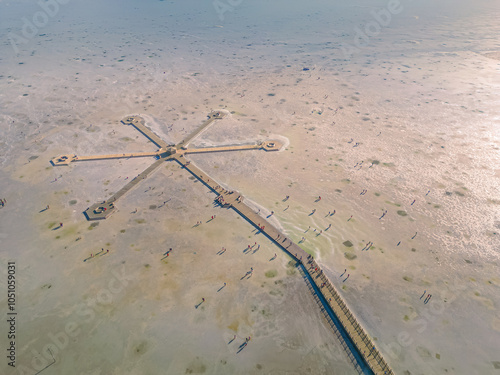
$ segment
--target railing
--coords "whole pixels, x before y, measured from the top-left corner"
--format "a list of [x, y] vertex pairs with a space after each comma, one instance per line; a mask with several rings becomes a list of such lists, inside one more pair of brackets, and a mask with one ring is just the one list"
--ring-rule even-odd
[[[375, 374], [383, 374], [394, 375], [394, 373], [357, 320], [353, 315], [329, 279], [324, 274], [318, 264], [313, 259], [307, 263], [312, 266], [312, 270], [307, 271], [311, 276], [319, 290], [324, 296], [326, 301], [344, 327], [347, 334], [348, 334], [367, 364]], [[359, 345], [359, 339], [369, 350], [368, 354], [361, 350], [361, 345]], [[331, 295], [333, 300], [327, 298], [326, 294], [321, 290], [325, 287]], [[351, 325], [354, 331], [351, 330], [349, 326], [342, 321], [347, 320]], [[325, 284], [321, 289], [318, 279]], [[339, 308], [345, 319], [338, 313]], [[317, 273], [316, 277], [312, 277], [312, 273]], [[337, 304], [332, 304], [334, 300]], [[318, 271], [314, 270], [318, 267]]]
[[306, 284], [310, 290], [312, 294], [314, 299], [318, 305], [325, 318], [327, 322], [338, 339], [343, 349], [347, 355], [356, 370], [359, 374], [363, 374], [363, 370], [354, 356], [351, 349], [348, 345], [332, 319], [331, 318], [310, 282], [308, 278], [304, 277]]
[[[338, 321], [339, 325], [343, 330], [344, 336], [336, 328], [334, 331], [358, 372], [363, 373], [370, 371], [377, 375], [394, 375], [393, 371], [385, 361], [371, 340], [351, 312], [329, 279], [325, 276], [320, 267], [309, 254], [290, 240], [290, 244], [286, 247], [276, 238], [284, 235], [264, 218], [260, 216], [244, 203], [240, 202], [232, 205], [233, 209], [250, 222], [278, 246], [303, 265], [303, 270], [316, 285], [313, 295], [320, 300], [319, 295], [323, 298], [324, 302], [319, 301], [322, 307], [325, 303]], [[211, 189], [218, 194], [217, 189], [218, 183], [204, 175], [202, 171], [192, 164], [186, 165], [178, 157], [176, 160]], [[327, 313], [330, 326], [336, 325]], [[332, 298], [327, 298], [324, 288], [331, 294]], [[348, 340], [351, 346], [349, 346], [344, 337]], [[265, 224], [265, 229], [260, 228]], [[323, 288], [319, 284], [324, 283]]]

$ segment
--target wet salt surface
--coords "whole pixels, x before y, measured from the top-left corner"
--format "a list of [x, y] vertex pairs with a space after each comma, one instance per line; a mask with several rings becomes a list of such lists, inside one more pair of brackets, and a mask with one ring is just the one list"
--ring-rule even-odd
[[[2, 263], [13, 257], [38, 270], [31, 277], [33, 291], [46, 281], [46, 271], [31, 261], [37, 241], [45, 241], [44, 253], [34, 259], [62, 276], [76, 257], [72, 254], [54, 262], [64, 247], [46, 233], [46, 226], [31, 217], [37, 202], [49, 199], [76, 227], [100, 245], [113, 241], [104, 227], [116, 233], [124, 225], [144, 242], [142, 247], [155, 248], [162, 231], [177, 228], [167, 236], [183, 247], [187, 225], [198, 220], [200, 207], [209, 204], [207, 191], [171, 166], [133, 191], [113, 217], [89, 233], [80, 211], [122, 186], [124, 175], [140, 173], [151, 161], [141, 159], [112, 163], [78, 164], [65, 169], [45, 170], [51, 157], [64, 153], [94, 154], [155, 149], [119, 122], [125, 115], [141, 113], [156, 132], [173, 144], [198, 126], [210, 110], [221, 107], [233, 112], [232, 117], [213, 126], [196, 141], [196, 145], [249, 143], [279, 136], [290, 140], [283, 153], [254, 151], [191, 156], [191, 160], [224, 185], [237, 190], [263, 208], [275, 211], [275, 218], [294, 241], [307, 240], [301, 245], [316, 256], [397, 373], [491, 373], [498, 358], [500, 319], [498, 314], [499, 172], [498, 60], [487, 58], [482, 53], [500, 49], [497, 40], [485, 37], [496, 32], [491, 3], [482, 2], [469, 15], [467, 1], [451, 14], [447, 5], [432, 12], [404, 4], [405, 10], [366, 47], [346, 61], [339, 43], [352, 43], [355, 25], [372, 21], [368, 4], [359, 3], [331, 8], [326, 4], [260, 7], [244, 2], [220, 20], [209, 2], [192, 12], [178, 4], [166, 11], [162, 2], [139, 6], [129, 1], [114, 18], [111, 3], [100, 6], [98, 14], [78, 1], [62, 7], [55, 22], [51, 22], [14, 55], [8, 39], [2, 39], [0, 156], [2, 167], [1, 191], [11, 198], [16, 190], [35, 197], [25, 209], [13, 202], [10, 220], [20, 222], [33, 221], [33, 237], [11, 236], [17, 230], [2, 217], [9, 247], [2, 253]], [[151, 223], [147, 230], [129, 217], [132, 210], [161, 202], [163, 198], [143, 193], [151, 184], [174, 192], [167, 226], [164, 211], [146, 210], [141, 218]], [[195, 240], [218, 249], [224, 242], [246, 247], [243, 224], [238, 232], [196, 235]], [[14, 14], [2, 27], [15, 32], [22, 16], [33, 14], [38, 8], [19, 8], [12, 2], [1, 7]], [[114, 323], [121, 327], [127, 317], [140, 315], [138, 307], [124, 308]], [[225, 359], [198, 346], [191, 354], [211, 358], [202, 365]], [[68, 292], [59, 291], [68, 310], [79, 301]], [[175, 339], [188, 347], [198, 338], [178, 333]], [[186, 354], [171, 366], [197, 367]], [[88, 348], [105, 338], [90, 336], [78, 348]], [[147, 326], [171, 330], [169, 322], [151, 320]], [[224, 334], [233, 337], [224, 321], [210, 337]], [[263, 266], [276, 251], [270, 244], [259, 264]], [[53, 319], [60, 311], [44, 305], [44, 314]], [[142, 258], [123, 251], [123, 260], [142, 262]], [[286, 369], [285, 358], [275, 359], [276, 371]], [[278, 332], [288, 325], [272, 330], [277, 340], [292, 340]], [[429, 305], [418, 299], [424, 291], [433, 295]], [[62, 189], [49, 182], [61, 173]], [[344, 284], [339, 277], [346, 268], [351, 278]], [[91, 244], [77, 248], [79, 259]], [[316, 358], [329, 358], [323, 346]], [[66, 202], [77, 197], [75, 212]], [[151, 364], [160, 365], [162, 358], [149, 357]], [[360, 251], [371, 240], [375, 248]], [[120, 245], [127, 250], [131, 244], [123, 240]], [[228, 225], [236, 220], [234, 215], [227, 218]], [[220, 372], [236, 373], [234, 367]], [[39, 158], [25, 165], [34, 154]], [[29, 314], [36, 306], [25, 306]], [[41, 324], [33, 318], [33, 329]]]

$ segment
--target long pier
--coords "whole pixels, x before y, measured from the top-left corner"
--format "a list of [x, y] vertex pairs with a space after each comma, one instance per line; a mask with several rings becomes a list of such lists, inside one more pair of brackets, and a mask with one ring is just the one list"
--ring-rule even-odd
[[51, 160], [52, 165], [57, 166], [68, 165], [73, 162], [98, 160], [119, 159], [126, 159], [142, 157], [156, 157], [160, 158], [169, 156], [173, 153], [186, 154], [191, 154], [208, 153], [233, 151], [254, 150], [278, 151], [281, 147], [281, 143], [267, 141], [259, 144], [246, 145], [214, 146], [216, 147], [196, 148], [182, 149], [178, 150], [172, 147], [152, 152], [140, 152], [132, 153], [110, 154], [84, 156], [70, 155], [64, 155], [56, 157]]
[[364, 330], [347, 306], [333, 284], [326, 276], [311, 255], [304, 250], [276, 228], [265, 218], [261, 216], [245, 203], [242, 195], [235, 191], [229, 191], [225, 189], [216, 181], [191, 162], [185, 159], [185, 155], [200, 153], [248, 150], [278, 151], [283, 145], [277, 141], [267, 141], [259, 144], [234, 146], [225, 146], [188, 149], [187, 145], [213, 122], [226, 116], [225, 112], [211, 112], [205, 122], [176, 146], [169, 145], [156, 135], [153, 131], [146, 127], [142, 118], [138, 116], [131, 116], [121, 121], [127, 125], [132, 125], [160, 149], [155, 152], [148, 152], [91, 156], [63, 155], [52, 159], [51, 163], [55, 166], [68, 165], [72, 162], [78, 161], [142, 157], [157, 157], [156, 161], [107, 200], [93, 205], [83, 212], [88, 220], [98, 220], [107, 218], [110, 214], [116, 211], [115, 202], [157, 169], [165, 160], [173, 160], [177, 162], [217, 195], [217, 201], [224, 207], [232, 208], [258, 230], [293, 259], [304, 274], [308, 285], [312, 288], [314, 297], [321, 305], [329, 323], [336, 329], [337, 336], [348, 352], [349, 357], [359, 373], [380, 375], [385, 374], [393, 375], [394, 373]]
[[143, 118], [139, 116], [130, 116], [121, 121], [126, 125], [132, 125], [146, 137], [161, 149], [166, 149], [170, 146], [165, 142], [157, 135], [151, 130], [145, 126], [145, 123]]
[[123, 187], [117, 192], [108, 199], [102, 202], [94, 204], [88, 208], [83, 212], [89, 221], [106, 219], [109, 216], [116, 211], [115, 202], [138, 184], [159, 167], [165, 160], [160, 158], [137, 176], [130, 181]]
[[92, 160], [115, 159], [127, 158], [148, 157], [152, 157], [157, 156], [161, 153], [158, 151], [156, 152], [140, 152], [134, 153], [112, 154], [103, 155], [85, 156], [75, 156], [75, 159], [72, 161], [88, 161]]
[[188, 171], [217, 195], [221, 205], [232, 208], [287, 254], [300, 265], [307, 278], [314, 283], [316, 292], [321, 296], [320, 300], [327, 312], [337, 320], [336, 326], [346, 341], [347, 346], [354, 351], [353, 362], [360, 373], [380, 375], [394, 374], [392, 370], [382, 356], [372, 341], [347, 306], [333, 284], [326, 276], [311, 255], [306, 252], [298, 245], [281, 232], [266, 219], [258, 214], [244, 202], [244, 197], [237, 192], [224, 190], [218, 182], [209, 176], [191, 162], [186, 162], [180, 155], [173, 158]]
[[105, 219], [117, 210], [115, 206], [116, 201], [149, 175], [158, 168], [162, 161], [169, 160], [173, 158], [182, 158], [188, 154], [250, 150], [278, 151], [282, 146], [280, 142], [276, 141], [266, 141], [258, 144], [248, 145], [242, 145], [222, 146], [203, 148], [187, 148], [187, 144], [215, 121], [221, 119], [226, 115], [222, 112], [213, 112], [208, 116], [208, 120], [204, 121], [202, 125], [188, 136], [187, 140], [176, 146], [172, 146], [167, 144], [158, 137], [152, 130], [145, 126], [144, 120], [139, 116], [131, 116], [124, 119], [122, 123], [126, 125], [132, 125], [138, 130], [147, 138], [161, 149], [154, 152], [143, 152], [88, 156], [64, 155], [56, 157], [51, 160], [52, 165], [57, 166], [68, 165], [73, 162], [82, 161], [128, 158], [143, 157], [156, 157], [158, 160], [137, 176], [130, 181], [110, 198], [104, 201], [96, 203], [86, 209], [83, 213], [89, 221]]
[[188, 135], [185, 139], [180, 142], [179, 146], [182, 147], [187, 147], [192, 140], [197, 137], [208, 128], [208, 126], [217, 120], [222, 119], [226, 116], [226, 113], [225, 113], [221, 111], [218, 112], [212, 111], [208, 116], [207, 120], [204, 121], [201, 126]]
[[215, 147], [199, 148], [187, 149], [182, 152], [185, 154], [209, 153], [218, 152], [236, 151], [249, 150], [258, 150], [262, 149], [268, 151], [277, 151], [282, 147], [281, 143], [271, 141], [267, 141], [259, 144], [247, 145], [241, 145], [219, 146]]

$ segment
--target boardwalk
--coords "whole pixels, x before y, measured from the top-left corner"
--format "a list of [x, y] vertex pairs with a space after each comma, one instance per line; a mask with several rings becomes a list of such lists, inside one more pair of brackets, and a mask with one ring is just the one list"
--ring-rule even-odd
[[126, 125], [132, 125], [138, 130], [146, 137], [161, 149], [166, 149], [170, 146], [165, 142], [151, 130], [145, 126], [144, 120], [139, 116], [131, 116], [121, 121]]
[[54, 166], [68, 165], [72, 162], [85, 161], [97, 160], [116, 159], [124, 159], [142, 157], [152, 157], [161, 155], [162, 152], [157, 151], [155, 152], [143, 152], [131, 153], [115, 154], [99, 155], [87, 156], [67, 155], [63, 155], [52, 159], [51, 162]]
[[111, 197], [107, 200], [100, 203], [96, 203], [85, 210], [84, 213], [89, 221], [106, 219], [109, 216], [116, 211], [115, 202], [143, 180], [160, 166], [164, 161], [163, 159], [159, 159], [145, 170], [133, 179]]
[[150, 175], [165, 160], [172, 160], [175, 158], [181, 158], [185, 155], [199, 153], [220, 152], [250, 150], [278, 151], [283, 145], [277, 141], [266, 141], [258, 144], [248, 145], [223, 146], [204, 148], [187, 148], [187, 144], [204, 131], [213, 122], [224, 118], [226, 114], [222, 112], [213, 112], [208, 115], [208, 119], [202, 123], [202, 125], [194, 131], [184, 140], [176, 146], [169, 145], [156, 135], [152, 130], [145, 126], [144, 120], [139, 116], [130, 116], [122, 120], [123, 124], [133, 126], [158, 147], [160, 147], [159, 150], [152, 152], [141, 152], [86, 156], [78, 156], [74, 154], [63, 155], [56, 157], [51, 160], [51, 164], [55, 166], [64, 166], [76, 161], [85, 161], [143, 157], [154, 157], [158, 160], [128, 183], [110, 198], [104, 201], [96, 203], [86, 209], [83, 213], [89, 221], [106, 219], [117, 210], [115, 204], [117, 200], [123, 196], [140, 182]]
[[51, 163], [55, 166], [68, 165], [72, 162], [94, 160], [140, 157], [156, 157], [156, 161], [107, 200], [93, 205], [84, 212], [88, 220], [97, 220], [104, 219], [116, 211], [115, 202], [156, 170], [164, 161], [171, 160], [177, 162], [217, 195], [218, 201], [225, 207], [231, 207], [277, 246], [294, 259], [306, 277], [315, 297], [322, 305], [330, 323], [335, 327], [337, 335], [345, 347], [355, 367], [360, 373], [375, 374], [394, 374], [371, 340], [357, 321], [331, 282], [324, 274], [320, 267], [308, 253], [281, 232], [268, 221], [250, 208], [244, 201], [244, 197], [236, 191], [227, 191], [217, 182], [185, 157], [190, 154], [201, 154], [211, 152], [221, 152], [249, 150], [279, 151], [283, 145], [277, 141], [268, 141], [252, 145], [226, 146], [188, 149], [187, 145], [213, 122], [227, 116], [222, 112], [212, 112], [204, 123], [176, 146], [168, 145], [149, 129], [145, 126], [143, 118], [136, 116], [131, 116], [122, 121], [125, 125], [132, 125], [144, 135], [160, 149], [155, 152], [150, 152], [89, 156], [79, 157], [75, 155], [63, 155], [52, 159]]
[[199, 148], [187, 149], [183, 151], [183, 155], [184, 154], [211, 153], [216, 152], [239, 151], [246, 150], [260, 150], [260, 149], [268, 151], [278, 151], [282, 146], [282, 144], [276, 141], [272, 142], [264, 142], [259, 144], [251, 145], [224, 146], [203, 148]]
[[208, 128], [208, 126], [217, 120], [222, 119], [227, 115], [224, 112], [218, 111], [217, 112], [213, 111], [208, 115], [208, 119], [198, 128], [188, 135], [185, 139], [180, 142], [179, 147], [187, 147], [191, 141], [197, 137]]
[[206, 153], [235, 151], [254, 150], [277, 151], [283, 146], [279, 141], [267, 141], [259, 144], [247, 145], [219, 146], [215, 147], [201, 148], [177, 149], [173, 147], [169, 147], [166, 149], [161, 148], [160, 150], [152, 152], [144, 152], [97, 155], [84, 156], [70, 155], [63, 155], [56, 157], [51, 160], [51, 165], [58, 166], [68, 165], [73, 162], [98, 160], [117, 159], [126, 159], [142, 157], [149, 157], [166, 158], [175, 153], [180, 155]]
[[158, 151], [154, 152], [141, 152], [133, 153], [115, 154], [103, 155], [89, 156], [75, 157], [74, 161], [88, 161], [93, 160], [114, 159], [127, 158], [148, 157], [152, 157], [157, 156], [161, 153]]
[[[181, 157], [175, 157], [176, 161], [218, 195], [222, 197], [225, 204], [233, 209], [272, 241], [300, 265], [309, 278], [316, 286], [315, 291], [321, 295], [323, 304], [333, 313], [340, 323], [340, 328], [350, 342], [349, 347], [357, 351], [355, 358], [359, 361], [360, 358], [363, 362], [357, 364], [362, 373], [369, 369], [373, 374], [394, 374], [380, 353], [351, 312], [331, 282], [322, 271], [320, 267], [307, 252], [281, 232], [268, 221], [243, 202], [245, 198], [236, 192], [225, 190], [213, 179], [192, 163], [188, 163]], [[325, 284], [322, 289], [321, 284]]]

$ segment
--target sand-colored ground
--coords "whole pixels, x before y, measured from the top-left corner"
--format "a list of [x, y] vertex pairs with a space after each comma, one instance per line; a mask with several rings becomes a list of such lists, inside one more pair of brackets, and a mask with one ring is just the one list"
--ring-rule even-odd
[[[497, 42], [485, 37], [496, 27], [482, 2], [471, 15], [447, 14], [440, 8], [430, 16], [417, 7], [408, 9], [350, 61], [340, 54], [339, 43], [351, 41], [352, 26], [346, 19], [365, 21], [370, 9], [352, 7], [343, 22], [331, 8], [316, 16], [342, 32], [325, 35], [318, 22], [300, 21], [308, 11], [292, 9], [272, 27], [264, 24], [272, 9], [255, 19], [246, 1], [222, 22], [207, 8], [199, 8], [190, 28], [167, 35], [166, 27], [154, 17], [141, 32], [133, 22], [128, 29], [119, 29], [126, 17], [108, 25], [104, 21], [110, 5], [102, 6], [100, 35], [78, 19], [87, 12], [78, 1], [60, 10], [61, 23], [52, 23], [14, 55], [4, 39], [0, 96], [0, 197], [8, 200], [0, 212], [0, 261], [3, 286], [7, 261], [16, 260], [18, 281], [18, 370], [0, 364], [2, 374], [33, 373], [46, 365], [47, 345], [59, 337], [61, 350], [53, 347], [57, 361], [44, 373], [115, 374], [201, 373], [212, 374], [343, 374], [355, 373], [298, 273], [288, 266], [288, 259], [273, 247], [232, 211], [212, 207], [213, 195], [174, 163], [168, 163], [117, 203], [118, 212], [94, 227], [81, 213], [94, 202], [105, 199], [153, 162], [147, 159], [97, 161], [56, 168], [49, 165], [50, 158], [64, 153], [89, 154], [156, 151], [140, 134], [118, 122], [125, 116], [139, 113], [166, 142], [176, 143], [198, 126], [211, 109], [224, 108], [233, 114], [206, 131], [193, 145], [242, 144], [276, 137], [288, 145], [279, 154], [256, 151], [190, 156], [192, 160], [224, 185], [239, 191], [266, 215], [273, 209], [275, 223], [314, 254], [397, 374], [488, 374], [498, 371], [500, 334], [498, 258], [499, 204], [498, 62], [482, 54], [500, 49]], [[21, 16], [34, 8], [17, 9], [6, 27], [14, 28]], [[0, 324], [0, 345], [5, 346], [7, 324]], [[256, 253], [242, 252], [256, 241], [261, 247]], [[419, 299], [424, 291], [433, 295], [428, 305]], [[250, 335], [249, 345], [238, 354], [238, 346]], [[103, 248], [111, 252], [83, 262]], [[255, 272], [250, 279], [239, 280], [252, 266]], [[339, 277], [346, 268], [351, 277], [344, 284]], [[0, 314], [6, 313], [6, 299], [0, 299]], [[75, 335], [66, 343], [62, 337], [65, 330]], [[361, 251], [369, 240], [375, 244], [369, 251]], [[167, 259], [161, 260], [169, 248], [174, 249]], [[149, 13], [134, 14], [148, 20]], [[267, 30], [270, 40], [258, 32]]]

